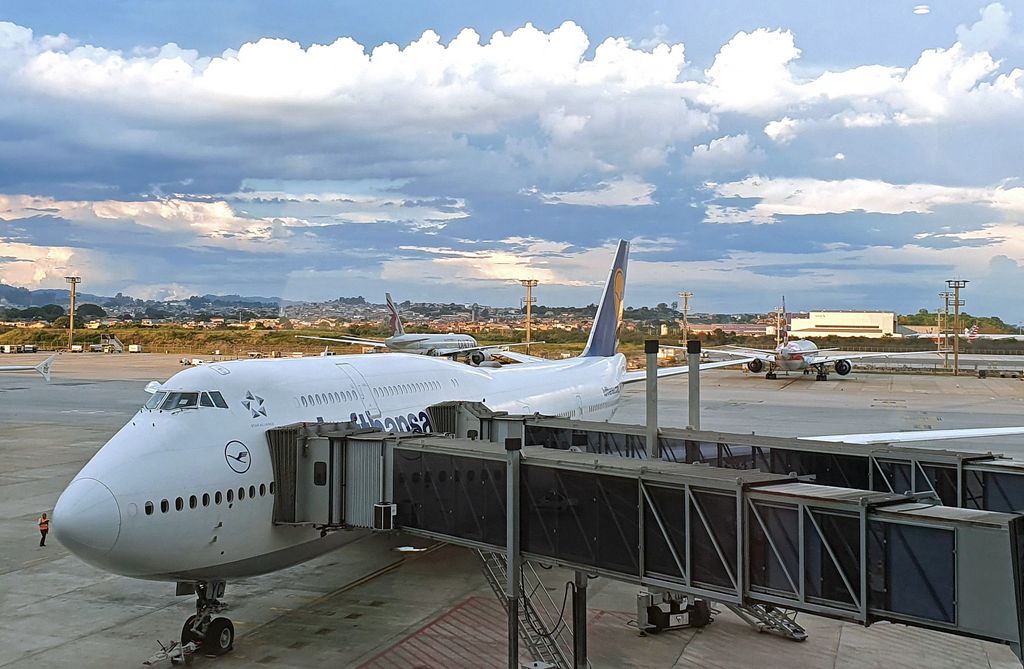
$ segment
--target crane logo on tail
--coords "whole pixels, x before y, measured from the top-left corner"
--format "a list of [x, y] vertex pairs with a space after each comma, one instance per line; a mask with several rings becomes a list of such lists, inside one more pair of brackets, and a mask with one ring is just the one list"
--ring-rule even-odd
[[622, 268], [616, 268], [613, 283], [613, 290], [616, 318], [616, 332], [620, 328], [622, 320], [624, 305], [625, 276]]

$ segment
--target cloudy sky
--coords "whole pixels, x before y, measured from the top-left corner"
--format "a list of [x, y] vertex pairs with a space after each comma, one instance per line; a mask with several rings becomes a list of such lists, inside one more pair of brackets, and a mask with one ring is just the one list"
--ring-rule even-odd
[[98, 2], [6, 0], [0, 8], [0, 282], [34, 288], [62, 286], [66, 272], [81, 273], [87, 291], [167, 297], [209, 292], [319, 299], [360, 294], [379, 302], [386, 287], [400, 299], [516, 304], [521, 290], [512, 279], [536, 277], [541, 304], [584, 304], [595, 300], [617, 237], [634, 240], [627, 302], [671, 302], [679, 290], [690, 290], [696, 311], [770, 310], [784, 293], [791, 308], [934, 309], [945, 278], [966, 277], [968, 310], [1024, 319], [1024, 5], [962, 1], [843, 3], [700, 0], [659, 4], [644, 2], [391, 3], [164, 0]]

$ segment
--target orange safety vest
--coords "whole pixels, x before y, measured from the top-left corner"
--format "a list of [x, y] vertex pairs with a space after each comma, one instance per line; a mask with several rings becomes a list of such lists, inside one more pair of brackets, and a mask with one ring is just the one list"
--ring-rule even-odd
[[40, 531], [48, 531], [49, 519], [47, 518], [39, 518], [39, 527]]

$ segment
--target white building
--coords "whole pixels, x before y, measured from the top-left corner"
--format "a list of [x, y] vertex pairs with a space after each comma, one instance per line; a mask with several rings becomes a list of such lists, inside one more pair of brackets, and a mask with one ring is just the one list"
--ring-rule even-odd
[[883, 311], [810, 311], [807, 317], [797, 316], [790, 319], [790, 335], [795, 338], [838, 336], [879, 338], [886, 336], [893, 336], [895, 331], [895, 313]]

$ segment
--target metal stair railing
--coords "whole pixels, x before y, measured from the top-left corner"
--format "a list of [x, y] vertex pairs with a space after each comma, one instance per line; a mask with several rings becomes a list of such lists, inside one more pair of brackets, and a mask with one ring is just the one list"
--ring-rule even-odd
[[[560, 609], [551, 598], [537, 572], [531, 563], [524, 561], [522, 570], [521, 599], [519, 610], [519, 624], [520, 636], [530, 655], [535, 661], [549, 664], [560, 669], [572, 669], [573, 635], [564, 618], [564, 609]], [[506, 588], [507, 578], [507, 560], [503, 553], [481, 550], [477, 550], [485, 578], [507, 613], [508, 603]]]
[[796, 612], [782, 609], [766, 604], [753, 604], [742, 606], [725, 603], [725, 606], [749, 625], [758, 631], [775, 634], [796, 641], [804, 641], [808, 636], [804, 628], [796, 622]]

